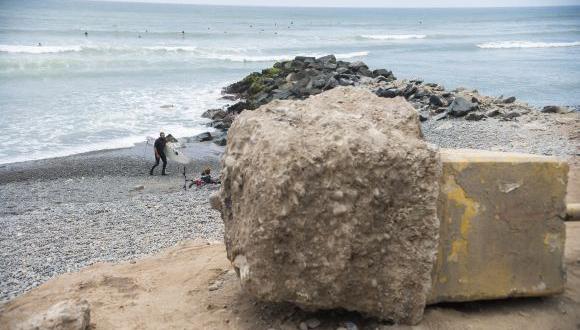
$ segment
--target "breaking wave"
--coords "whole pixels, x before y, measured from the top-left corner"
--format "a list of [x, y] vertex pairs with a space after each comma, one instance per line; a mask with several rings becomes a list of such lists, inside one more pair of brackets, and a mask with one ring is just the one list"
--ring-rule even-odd
[[[158, 53], [168, 53], [178, 54], [182, 53], [197, 58], [219, 60], [235, 62], [266, 62], [287, 60], [292, 59], [296, 56], [311, 56], [318, 57], [326, 55], [328, 53], [314, 53], [278, 54], [265, 55], [254, 49], [220, 48], [202, 48], [194, 46], [144, 46], [140, 47], [101, 45], [82, 45], [60, 46], [38, 46], [16, 45], [0, 45], [0, 52], [20, 54], [44, 54], [67, 53], [77, 53], [97, 55], [103, 55], [125, 53], [153, 54]], [[340, 59], [347, 59], [366, 56], [370, 53], [367, 51], [359, 51], [355, 52], [339, 53], [334, 55]]]
[[396, 34], [392, 35], [388, 34], [386, 35], [361, 35], [360, 37], [364, 39], [377, 40], [402, 40], [419, 39], [423, 39], [427, 37], [426, 35], [420, 34]]
[[83, 46], [37, 46], [15, 45], [0, 45], [0, 52], [15, 53], [40, 54], [54, 53], [71, 52], [79, 52], [83, 50]]
[[484, 49], [499, 49], [522, 48], [550, 48], [567, 47], [571, 47], [580, 46], [580, 41], [570, 42], [542, 42], [520, 41], [501, 41], [499, 42], [492, 42], [477, 44], [477, 47]]

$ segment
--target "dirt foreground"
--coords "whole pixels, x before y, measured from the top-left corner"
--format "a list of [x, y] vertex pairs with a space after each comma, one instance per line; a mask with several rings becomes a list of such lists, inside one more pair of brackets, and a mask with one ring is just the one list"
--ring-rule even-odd
[[320, 321], [319, 329], [353, 328], [353, 324], [364, 329], [580, 329], [580, 222], [568, 222], [567, 227], [566, 260], [568, 279], [565, 294], [547, 298], [532, 298], [428, 306], [423, 321], [417, 327], [391, 326], [373, 319], [366, 319], [358, 314], [338, 311], [307, 313], [287, 304], [266, 304], [255, 302], [241, 292], [238, 281], [226, 257], [225, 248], [222, 243], [184, 242], [158, 255], [135, 261], [118, 264], [96, 264], [77, 273], [64, 274], [21, 296], [0, 307], [0, 329], [11, 329], [34, 313], [42, 312], [57, 302], [68, 299], [87, 299], [91, 309], [91, 328], [97, 329], [299, 329], [300, 323], [314, 319]]
[[[354, 313], [339, 311], [308, 313], [288, 304], [267, 304], [254, 301], [242, 292], [237, 278], [226, 256], [225, 247], [221, 242], [186, 241], [159, 254], [135, 261], [114, 264], [106, 263], [95, 264], [78, 272], [65, 274], [51, 280], [31, 291], [0, 306], [0, 329], [15, 329], [21, 322], [61, 301], [69, 299], [85, 299], [90, 303], [92, 329], [277, 329], [282, 330], [299, 329], [302, 322], [319, 321], [318, 329], [357, 329], [439, 329], [443, 330], [512, 329], [536, 329], [557, 330], [580, 329], [580, 222], [566, 222], [567, 235], [565, 253], [565, 262], [567, 269], [567, 282], [565, 293], [556, 297], [528, 298], [435, 305], [427, 307], [423, 321], [415, 327], [392, 325]], [[568, 202], [580, 203], [580, 175], [578, 156], [571, 161], [570, 179], [568, 183]]]

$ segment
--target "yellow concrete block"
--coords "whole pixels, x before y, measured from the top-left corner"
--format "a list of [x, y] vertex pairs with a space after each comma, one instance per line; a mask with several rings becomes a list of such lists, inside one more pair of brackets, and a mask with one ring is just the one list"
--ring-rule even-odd
[[443, 173], [440, 183], [440, 195], [438, 203], [438, 213], [440, 221], [440, 241], [436, 263], [433, 272], [433, 284], [428, 303], [448, 301], [464, 301], [523, 296], [543, 296], [562, 292], [565, 284], [565, 272], [563, 260], [565, 233], [564, 219], [566, 214], [565, 201], [568, 167], [566, 162], [557, 158], [523, 154], [491, 152], [468, 150], [442, 150]]

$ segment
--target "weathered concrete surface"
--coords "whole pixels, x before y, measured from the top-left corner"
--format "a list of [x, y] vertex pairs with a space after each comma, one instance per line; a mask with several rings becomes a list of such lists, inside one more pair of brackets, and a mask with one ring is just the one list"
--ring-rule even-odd
[[440, 184], [441, 193], [438, 204], [438, 213], [440, 221], [440, 241], [437, 261], [433, 274], [433, 286], [428, 303], [447, 301], [465, 301], [524, 296], [540, 296], [563, 292], [565, 282], [565, 273], [563, 261], [565, 234], [564, 218], [566, 213], [565, 201], [568, 167], [564, 161], [551, 157], [522, 154], [461, 150], [442, 150], [443, 173]]
[[[84, 330], [89, 329], [90, 321], [90, 308], [89, 303], [85, 300], [80, 300], [70, 300], [62, 301], [50, 307], [48, 310], [29, 316], [29, 319], [15, 326], [15, 329], [22, 330]], [[1, 324], [0, 328], [4, 328]]]
[[385, 99], [360, 89], [337, 88], [303, 101], [274, 101], [254, 111], [243, 112], [232, 125], [223, 159], [222, 182], [219, 198], [212, 201], [221, 211], [225, 226], [225, 241], [228, 254], [240, 277], [242, 286], [249, 294], [266, 301], [289, 301], [308, 309], [344, 308], [403, 323], [416, 323], [420, 321], [431, 284], [431, 274], [438, 242], [438, 221], [436, 213], [440, 167], [439, 155], [423, 141], [416, 111], [403, 98]]

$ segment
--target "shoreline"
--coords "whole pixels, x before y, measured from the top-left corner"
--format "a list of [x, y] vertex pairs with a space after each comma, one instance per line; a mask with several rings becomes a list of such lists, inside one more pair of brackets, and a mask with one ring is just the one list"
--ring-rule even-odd
[[[126, 176], [140, 176], [146, 174], [154, 162], [152, 145], [142, 142], [130, 147], [98, 150], [64, 156], [0, 164], [0, 185], [11, 182], [37, 179], [48, 180], [54, 178], [65, 178], [83, 176], [121, 175]], [[192, 138], [185, 138], [184, 146], [181, 150], [195, 162], [188, 166], [188, 172], [194, 171], [199, 172], [203, 166], [202, 162], [207, 162], [212, 169], [217, 169], [219, 165], [219, 157], [223, 148], [211, 142], [187, 142]], [[168, 161], [168, 170], [173, 168], [172, 174], [182, 171], [181, 165]]]
[[[76, 271], [98, 262], [116, 262], [135, 259], [156, 253], [181, 241], [194, 239], [221, 240], [223, 233], [223, 225], [218, 213], [210, 208], [208, 197], [218, 186], [208, 186], [183, 190], [184, 181], [181, 164], [168, 163], [169, 176], [160, 176], [160, 167], [153, 177], [148, 172], [154, 162], [152, 148], [145, 153], [142, 144], [131, 148], [97, 151], [63, 157], [0, 165], [0, 198], [4, 201], [0, 213], [0, 264], [4, 265], [0, 277], [0, 302], [8, 301], [60, 274]], [[185, 143], [184, 151], [195, 160], [187, 168], [188, 180], [197, 178], [202, 169], [208, 166], [212, 168], [214, 175], [219, 172], [219, 160], [222, 148], [210, 142]]]

